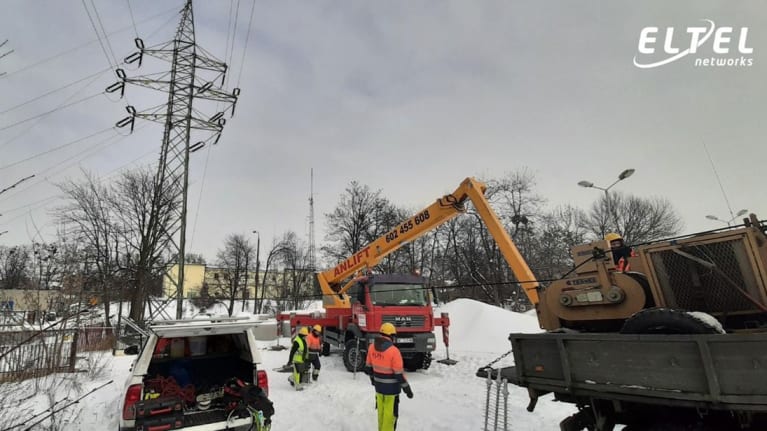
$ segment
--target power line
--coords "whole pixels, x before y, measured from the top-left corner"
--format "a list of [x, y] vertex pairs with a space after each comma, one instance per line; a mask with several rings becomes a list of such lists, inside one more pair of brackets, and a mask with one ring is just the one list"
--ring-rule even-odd
[[245, 41], [241, 60], [240, 67], [238, 74], [237, 83], [236, 87], [239, 87], [246, 55], [249, 38], [253, 18], [256, 4], [256, 0], [253, 0], [248, 24], [248, 28], [246, 33], [246, 37]]
[[[157, 152], [153, 149], [126, 163], [108, 172], [102, 177], [96, 180], [99, 183], [113, 176], [137, 161], [151, 155], [155, 154]], [[9, 210], [4, 210], [5, 214], [11, 213], [31, 207], [39, 207], [52, 200], [62, 198], [62, 195], [59, 193]], [[14, 221], [26, 215], [22, 214], [20, 215], [3, 221], [7, 223]], [[27, 188], [35, 187], [34, 186], [43, 182], [41, 181], [31, 185]], [[79, 162], [92, 155], [96, 152], [77, 161]], [[63, 169], [66, 170], [74, 164], [71, 164]], [[141, 126], [140, 129], [146, 126]], [[32, 208], [31, 211], [37, 208]]]
[[111, 70], [111, 68], [105, 68], [105, 69], [72, 82], [64, 85], [58, 88], [52, 90], [21, 103], [11, 107], [3, 111], [0, 111], [0, 115], [4, 114], [19, 108], [33, 102], [77, 84], [91, 78], [96, 77], [105, 73]]
[[134, 14], [133, 16], [132, 8], [130, 4], [130, 0], [126, 0], [131, 20], [136, 38], [138, 38], [138, 33], [136, 23], [134, 19]]
[[103, 43], [101, 39], [101, 35], [99, 33], [94, 21], [88, 8], [85, 2], [85, 0], [81, 0], [83, 6], [85, 10], [90, 22], [93, 29], [96, 34], [99, 44], [111, 68], [114, 69], [117, 65], [113, 65], [111, 60]]
[[0, 132], [14, 127], [33, 120], [39, 118], [46, 116], [50, 114], [61, 110], [78, 104], [94, 98], [103, 94], [104, 93], [100, 91], [100, 92], [87, 96], [70, 103], [65, 104], [53, 109], [31, 117], [21, 120], [15, 122], [0, 128]]
[[44, 151], [7, 165], [0, 166], [0, 171], [23, 163], [41, 156], [46, 155], [59, 150], [80, 142], [84, 141], [93, 137], [114, 129], [113, 126], [99, 131], [86, 136]]
[[[116, 132], [114, 134], [104, 139], [97, 142], [75, 154], [72, 155], [56, 163], [41, 171], [36, 173], [40, 180], [31, 184], [25, 188], [5, 198], [7, 199], [12, 197], [46, 181], [51, 177], [70, 168], [70, 167], [93, 155], [102, 149], [108, 146], [116, 143], [128, 136], [129, 135], [121, 135]], [[92, 153], [79, 159], [77, 159], [74, 163], [64, 164], [88, 152]], [[43, 175], [55, 170], [57, 171], [50, 175]], [[108, 142], [114, 138], [118, 138], [113, 142]]]
[[112, 57], [115, 67], [119, 64], [112, 48], [110, 40], [108, 35], [105, 29], [99, 13], [95, 4], [93, 0], [90, 0], [91, 4], [93, 8], [100, 28], [106, 42], [107, 47]]
[[[227, 63], [231, 65], [233, 57], [236, 39], [236, 34], [239, 17], [240, 0], [237, 0], [236, 5], [235, 12], [234, 25], [232, 34], [231, 49], [229, 53], [229, 57]], [[226, 74], [226, 81], [230, 81], [229, 74]]]
[[[66, 55], [90, 45], [100, 40], [97, 38], [53, 55], [21, 68], [5, 74], [4, 77], [6, 78], [48, 62], [60, 57]], [[172, 11], [176, 11], [178, 7], [173, 7], [139, 21], [139, 23], [145, 23], [155, 19]], [[110, 33], [109, 35], [115, 35], [130, 29], [132, 26], [127, 26]], [[151, 34], [153, 35], [160, 29], [164, 28], [167, 24], [168, 20], [157, 30]], [[170, 17], [170, 19], [175, 18], [175, 14]]]

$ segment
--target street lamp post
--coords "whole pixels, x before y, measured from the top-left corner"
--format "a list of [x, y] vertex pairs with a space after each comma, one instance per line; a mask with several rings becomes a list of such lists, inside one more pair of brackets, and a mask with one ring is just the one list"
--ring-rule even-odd
[[259, 258], [260, 250], [260, 234], [256, 229], [251, 232], [257, 235], [256, 265], [255, 277], [254, 290], [254, 314], [256, 311], [256, 306], [258, 294], [259, 281], [260, 267], [260, 256]]
[[705, 217], [710, 220], [713, 220], [721, 222], [727, 224], [727, 226], [731, 226], [731, 223], [737, 218], [742, 216], [747, 213], [747, 209], [741, 209], [728, 220], [724, 220], [717, 217], [713, 215], [706, 215]]
[[[597, 186], [592, 182], [584, 180], [578, 182], [577, 184], [582, 187], [587, 188], [593, 188], [604, 191], [605, 197], [605, 201], [608, 219], [612, 211], [611, 204], [609, 196], [609, 190], [619, 182], [631, 176], [635, 171], [635, 169], [630, 168], [626, 169], [619, 174], [618, 179], [611, 184], [605, 188]], [[613, 217], [616, 229], [618, 228], [618, 224], [617, 213], [612, 216]]]

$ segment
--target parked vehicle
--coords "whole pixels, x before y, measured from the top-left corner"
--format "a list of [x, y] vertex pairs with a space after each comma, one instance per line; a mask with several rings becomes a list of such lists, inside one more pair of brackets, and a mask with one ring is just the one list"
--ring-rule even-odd
[[[121, 413], [119, 427], [121, 431], [139, 431], [181, 429], [188, 431], [214, 431], [226, 429], [245, 430], [258, 423], [254, 430], [268, 429], [274, 409], [268, 398], [268, 377], [265, 370], [260, 368], [261, 360], [253, 330], [260, 323], [244, 318], [213, 318], [202, 320], [185, 320], [163, 321], [148, 325], [150, 335], [133, 363], [120, 408]], [[126, 349], [128, 353], [139, 350], [134, 347]]]
[[531, 300], [535, 305], [541, 327], [549, 331], [541, 334], [510, 334], [515, 366], [499, 369], [479, 369], [478, 376], [500, 378], [527, 389], [530, 397], [528, 410], [532, 411], [541, 396], [552, 393], [556, 400], [577, 405], [578, 412], [559, 423], [562, 431], [612, 431], [618, 423], [633, 431], [668, 430], [767, 430], [767, 229], [752, 213], [741, 226], [658, 241], [636, 247], [636, 255], [628, 258], [632, 271], [618, 271], [605, 240], [574, 247], [572, 252], [576, 265], [569, 275], [540, 290], [540, 301]]
[[[466, 211], [465, 203], [471, 202], [495, 239], [503, 255], [518, 274], [527, 274], [529, 279], [533, 278], [512, 241], [505, 233], [503, 226], [485, 197], [486, 185], [473, 178], [466, 178], [452, 194], [442, 196], [432, 204], [401, 223], [331, 269], [317, 273], [317, 281], [322, 294], [324, 313], [279, 313], [276, 320], [286, 323], [290, 331], [282, 331], [287, 335], [295, 331], [297, 327], [319, 325], [323, 326], [324, 352], [328, 353], [332, 344], [342, 349], [345, 367], [350, 371], [360, 370], [364, 367], [366, 350], [383, 323], [391, 323], [398, 329], [394, 341], [402, 354], [405, 368], [409, 370], [426, 369], [430, 366], [432, 353], [436, 348], [435, 327], [442, 326], [443, 344], [449, 345], [449, 317], [447, 312], [435, 317], [424, 277], [412, 274], [373, 274], [374, 267], [386, 256]], [[447, 358], [439, 362], [451, 365], [456, 362]], [[536, 295], [534, 288], [529, 295]]]

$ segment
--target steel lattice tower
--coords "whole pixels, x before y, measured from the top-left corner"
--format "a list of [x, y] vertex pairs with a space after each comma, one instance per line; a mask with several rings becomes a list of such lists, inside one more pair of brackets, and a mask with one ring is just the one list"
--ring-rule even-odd
[[[139, 37], [135, 41], [139, 51], [125, 58], [125, 63], [136, 63], [140, 66], [145, 55], [170, 62], [172, 69], [159, 77], [153, 75], [128, 78], [122, 68], [115, 71], [120, 81], [106, 89], [110, 92], [120, 91], [123, 96], [126, 83], [137, 85], [169, 93], [167, 104], [138, 113], [132, 106], [125, 107], [130, 116], [118, 122], [116, 126], [134, 128], [135, 117], [165, 124], [155, 184], [161, 189], [154, 194], [153, 212], [160, 208], [163, 199], [171, 199], [177, 209], [165, 232], [166, 238], [177, 258], [178, 274], [176, 294], [167, 299], [177, 298], [176, 319], [182, 317], [186, 236], [189, 155], [210, 142], [217, 143], [225, 123], [224, 114], [228, 109], [233, 113], [239, 91], [236, 87], [230, 94], [213, 83], [220, 80], [223, 85], [228, 65], [218, 60], [196, 44], [192, 0], [187, 1], [181, 13], [181, 20], [173, 40], [147, 49]], [[193, 107], [198, 99], [224, 103], [225, 109], [207, 118], [200, 118], [200, 112]], [[190, 145], [192, 132], [198, 130], [210, 133], [206, 139]]]
[[313, 167], [310, 171], [310, 194], [309, 203], [310, 207], [309, 224], [309, 251], [308, 249], [309, 257], [309, 270], [313, 272], [316, 270], [315, 230], [314, 213], [313, 179]]

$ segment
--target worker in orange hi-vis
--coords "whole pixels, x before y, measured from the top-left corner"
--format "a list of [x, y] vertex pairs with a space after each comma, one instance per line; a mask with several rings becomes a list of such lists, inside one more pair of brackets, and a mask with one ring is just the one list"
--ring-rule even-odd
[[625, 244], [621, 235], [616, 233], [609, 233], [605, 235], [605, 240], [608, 241], [613, 258], [614, 263], [616, 266], [616, 271], [623, 272], [630, 271], [630, 264], [628, 261], [628, 257], [635, 257], [637, 256], [633, 249]]
[[376, 396], [376, 407], [378, 415], [378, 431], [395, 431], [398, 417], [399, 394], [401, 390], [409, 398], [413, 398], [413, 393], [405, 376], [401, 353], [394, 343], [393, 337], [396, 333], [396, 329], [393, 324], [387, 322], [381, 325], [378, 335], [368, 348], [365, 371], [370, 375], [371, 383], [375, 386]]
[[307, 335], [306, 340], [308, 351], [308, 357], [307, 372], [310, 365], [312, 367], [312, 371], [311, 375], [312, 381], [317, 381], [321, 366], [320, 359], [320, 355], [322, 347], [322, 335], [321, 337], [322, 328], [320, 324], [315, 324], [312, 328], [311, 332]]

